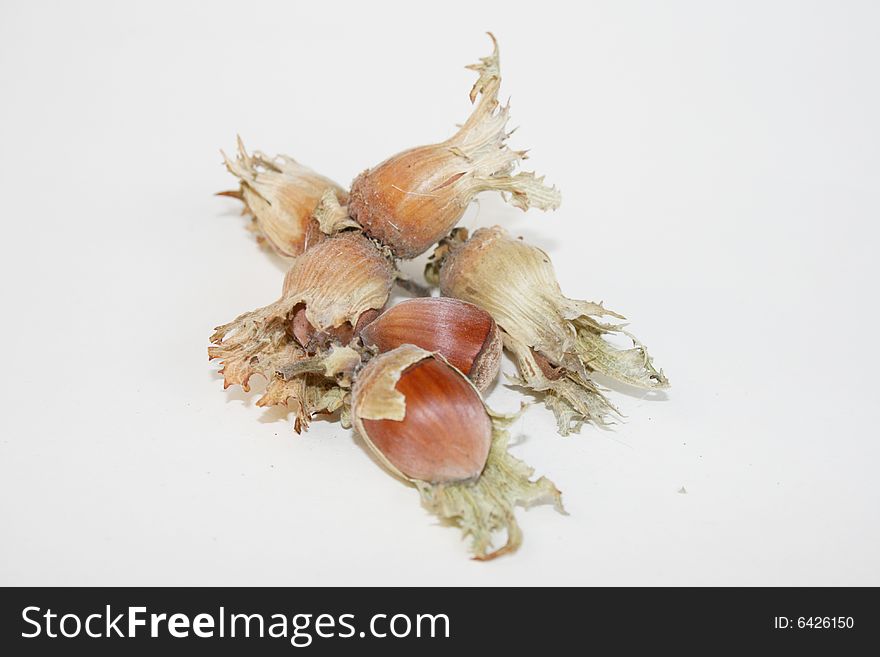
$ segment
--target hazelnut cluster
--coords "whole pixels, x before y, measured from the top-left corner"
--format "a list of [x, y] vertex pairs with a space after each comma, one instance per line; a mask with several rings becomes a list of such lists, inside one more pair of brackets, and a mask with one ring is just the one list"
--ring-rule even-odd
[[[389, 472], [418, 488], [426, 508], [463, 529], [476, 559], [490, 559], [516, 549], [523, 540], [513, 508], [549, 501], [562, 511], [560, 492], [545, 476], [534, 480], [532, 469], [508, 453], [508, 427], [514, 416], [500, 415], [487, 406], [482, 396], [497, 379], [504, 349], [519, 370], [512, 383], [541, 398], [556, 415], [560, 434], [578, 430], [585, 421], [605, 424], [618, 413], [596, 381], [597, 375], [642, 388], [663, 388], [669, 384], [640, 341], [608, 318], [624, 319], [600, 304], [564, 297], [547, 254], [496, 227], [477, 230], [472, 236], [456, 226], [476, 194], [495, 190], [517, 208], [557, 209], [561, 193], [532, 172], [518, 170], [526, 154], [507, 147], [509, 106], [499, 104], [500, 71], [497, 41], [492, 54], [471, 67], [479, 76], [469, 95], [474, 108], [469, 118], [448, 141], [406, 150], [359, 174], [348, 190], [288, 157], [248, 153], [240, 140], [235, 158], [224, 157], [227, 169], [239, 180], [239, 189], [220, 193], [241, 200], [259, 241], [292, 260], [277, 301], [242, 315], [214, 330], [208, 358], [221, 360], [224, 386], [238, 385], [247, 391], [254, 374], [269, 381], [257, 405], [287, 405], [299, 434], [319, 415], [355, 429]], [[396, 264], [433, 249], [424, 273], [428, 288], [412, 282], [400, 273]], [[424, 294], [386, 308], [394, 283]], [[633, 347], [619, 348], [606, 338], [614, 333], [630, 338]], [[494, 548], [493, 532], [504, 531], [506, 544]]]

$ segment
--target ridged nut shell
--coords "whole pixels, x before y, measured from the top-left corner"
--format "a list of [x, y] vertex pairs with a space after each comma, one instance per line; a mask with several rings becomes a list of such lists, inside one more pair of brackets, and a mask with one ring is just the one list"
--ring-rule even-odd
[[479, 394], [468, 379], [440, 358], [412, 345], [404, 345], [373, 359], [359, 375], [352, 392], [352, 414], [356, 428], [385, 465], [393, 472], [408, 480], [438, 483], [473, 480], [479, 476], [487, 462], [492, 436], [492, 423]]
[[366, 311], [380, 309], [385, 305], [394, 277], [392, 266], [383, 253], [368, 239], [361, 234], [351, 232], [337, 235], [314, 246], [297, 258], [285, 276], [282, 298], [304, 304], [304, 315], [310, 325], [318, 332], [327, 331], [339, 327], [346, 322], [354, 326]]
[[447, 297], [426, 297], [406, 300], [385, 311], [363, 329], [360, 334], [364, 343], [378, 348], [380, 352], [386, 352], [405, 344], [413, 344], [428, 351], [440, 353], [447, 361], [469, 377], [482, 393], [495, 381], [499, 371], [502, 349], [501, 335], [493, 318], [485, 311], [471, 303]]
[[413, 258], [424, 252], [450, 231], [461, 218], [473, 195], [471, 191], [455, 184], [468, 172], [468, 162], [442, 144], [419, 147], [403, 152], [360, 174], [352, 183], [348, 207], [350, 213], [368, 234], [391, 248], [399, 258]]

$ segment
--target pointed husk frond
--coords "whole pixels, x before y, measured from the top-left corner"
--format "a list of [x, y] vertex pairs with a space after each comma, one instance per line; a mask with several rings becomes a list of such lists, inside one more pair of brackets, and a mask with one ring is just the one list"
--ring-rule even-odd
[[[508, 450], [509, 434], [507, 430], [512, 418], [491, 413], [493, 421], [492, 444], [485, 468], [476, 481], [455, 483], [435, 484], [415, 482], [426, 508], [439, 517], [456, 524], [470, 541], [470, 548], [476, 560], [489, 560], [517, 550], [522, 542], [522, 531], [516, 518], [515, 508], [550, 503], [560, 512], [564, 513], [560, 492], [549, 478], [543, 477], [533, 480], [534, 469], [511, 455]], [[505, 545], [494, 549], [493, 534], [500, 531], [506, 535]]]
[[297, 426], [306, 425], [310, 416], [318, 412], [333, 412], [341, 407], [345, 396], [337, 391], [337, 375], [344, 374], [342, 364], [351, 363], [351, 354], [338, 350], [332, 345], [327, 354], [319, 354], [319, 358], [329, 357], [330, 362], [316, 367], [314, 359], [291, 334], [291, 322], [294, 309], [303, 308], [308, 321], [316, 331], [330, 331], [345, 324], [353, 326], [364, 312], [381, 309], [387, 300], [393, 280], [393, 266], [384, 253], [359, 233], [343, 233], [320, 243], [296, 259], [285, 277], [282, 295], [279, 301], [243, 314], [215, 330], [208, 352], [211, 359], [221, 359], [225, 387], [239, 385], [248, 392], [250, 378], [259, 373], [270, 382], [258, 405], [283, 404], [289, 400], [299, 405]]
[[[656, 368], [646, 348], [621, 325], [602, 322], [599, 318], [606, 316], [624, 319], [599, 303], [571, 299], [562, 295], [549, 256], [543, 251], [511, 237], [500, 227], [478, 230], [467, 242], [453, 241], [443, 246], [447, 251], [440, 267], [439, 279], [442, 293], [472, 302], [490, 313], [504, 332], [504, 342], [517, 364], [520, 376], [516, 383], [532, 390], [547, 393], [546, 401], [556, 414], [561, 433], [577, 430], [583, 420], [604, 424], [616, 410], [592, 379], [592, 373], [599, 373], [617, 381], [644, 389], [661, 389], [668, 386], [668, 378]], [[633, 347], [620, 349], [606, 339], [614, 334], [632, 339]]]
[[[522, 532], [514, 512], [517, 506], [527, 507], [543, 503], [552, 503], [560, 512], [564, 512], [560, 492], [546, 476], [532, 481], [534, 470], [508, 452], [509, 427], [519, 414], [503, 415], [488, 409], [475, 385], [456, 369], [449, 367], [468, 384], [491, 422], [491, 441], [485, 463], [477, 477], [461, 481], [430, 482], [409, 477], [394, 465], [370, 437], [364, 420], [388, 420], [403, 421], [407, 415], [407, 405], [411, 402], [395, 388], [402, 374], [424, 359], [434, 358], [449, 365], [442, 356], [411, 345], [404, 345], [382, 355], [382, 367], [366, 367], [356, 382], [352, 410], [354, 426], [377, 457], [390, 472], [416, 486], [427, 509], [442, 519], [459, 527], [470, 542], [471, 550], [477, 560], [487, 560], [516, 550], [522, 543]], [[499, 531], [506, 535], [505, 545], [493, 550], [493, 537]], [[429, 400], [438, 406], [441, 412], [455, 412], [454, 408], [443, 409], [443, 398]]]
[[352, 184], [348, 211], [367, 234], [386, 245], [400, 258], [411, 259], [426, 251], [456, 225], [475, 196], [483, 191], [499, 191], [508, 202], [523, 210], [535, 207], [544, 210], [556, 209], [561, 203], [561, 194], [555, 187], [544, 185], [543, 178], [531, 172], [517, 171], [527, 152], [513, 150], [506, 144], [512, 131], [508, 131], [509, 106], [499, 104], [498, 93], [501, 81], [497, 41], [493, 38], [493, 53], [470, 67], [480, 75], [469, 96], [477, 103], [468, 119], [452, 137], [440, 143], [408, 149], [361, 173]]
[[338, 184], [287, 156], [281, 155], [271, 158], [259, 152], [248, 154], [240, 137], [237, 142], [238, 152], [233, 159], [222, 153], [226, 167], [239, 180], [240, 190], [219, 194], [240, 199], [244, 204], [246, 213], [252, 216], [251, 230], [281, 256], [294, 257], [306, 250], [312, 241], [323, 238], [313, 225], [312, 214], [324, 193], [329, 192], [342, 203], [347, 202], [347, 193]]

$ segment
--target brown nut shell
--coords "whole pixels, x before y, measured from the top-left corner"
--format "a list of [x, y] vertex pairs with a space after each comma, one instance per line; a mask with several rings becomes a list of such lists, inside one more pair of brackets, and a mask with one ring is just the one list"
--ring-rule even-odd
[[440, 143], [408, 149], [363, 172], [352, 183], [348, 205], [349, 215], [360, 224], [366, 233], [388, 247], [398, 258], [411, 259], [426, 251], [448, 233], [462, 217], [467, 206], [478, 193], [489, 191], [500, 192], [505, 200], [524, 211], [532, 207], [548, 210], [557, 208], [562, 200], [559, 191], [544, 184], [543, 179], [532, 172], [516, 171], [527, 153], [510, 149], [506, 143], [511, 133], [507, 130], [509, 106], [500, 106], [498, 95], [501, 79], [498, 46], [492, 34], [493, 53], [469, 67], [480, 75], [470, 93], [470, 101], [477, 103], [470, 116], [455, 135]]
[[477, 390], [463, 375], [439, 357], [411, 345], [405, 345], [374, 358], [359, 375], [352, 393], [352, 413], [355, 425], [369, 445], [393, 472], [409, 480], [436, 483], [458, 482], [477, 479], [486, 464], [492, 440], [492, 421]]
[[396, 155], [373, 168], [362, 173], [353, 181], [348, 206], [350, 213], [370, 236], [387, 245], [401, 258], [413, 258], [424, 252], [450, 231], [461, 218], [473, 195], [468, 189], [462, 189], [454, 184], [467, 173], [467, 161], [442, 145], [432, 145], [415, 148]]
[[439, 353], [450, 363], [470, 378], [481, 392], [486, 390], [495, 380], [499, 372], [502, 349], [502, 343], [500, 333], [491, 315], [474, 304], [450, 297], [426, 297], [406, 300], [387, 310], [363, 329], [360, 334], [365, 344], [377, 347], [380, 352], [386, 352], [405, 344], [412, 344], [429, 351]]

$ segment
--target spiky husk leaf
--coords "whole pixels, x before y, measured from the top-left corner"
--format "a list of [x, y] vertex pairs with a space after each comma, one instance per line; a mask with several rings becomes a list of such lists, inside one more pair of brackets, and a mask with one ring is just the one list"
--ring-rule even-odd
[[[534, 469], [511, 455], [508, 450], [509, 435], [508, 427], [514, 416], [493, 415], [493, 439], [486, 466], [476, 481], [438, 484], [414, 481], [426, 508], [441, 518], [458, 526], [470, 541], [470, 548], [476, 560], [490, 560], [518, 549], [522, 542], [522, 531], [516, 519], [515, 506], [527, 507], [551, 502], [559, 512], [564, 513], [560, 492], [550, 480], [543, 476], [533, 481]], [[506, 540], [503, 546], [493, 550], [493, 534], [500, 531], [506, 532]]]
[[268, 157], [258, 151], [249, 155], [240, 137], [237, 141], [238, 153], [234, 159], [222, 153], [226, 167], [240, 182], [239, 190], [219, 194], [240, 199], [244, 205], [244, 212], [253, 218], [249, 228], [257, 234], [259, 242], [267, 244], [280, 255], [293, 258], [305, 251], [310, 244], [323, 238], [319, 231], [314, 229], [312, 214], [323, 194], [327, 192], [342, 203], [347, 202], [347, 193], [338, 184], [287, 156]]
[[[443, 294], [470, 301], [489, 312], [504, 332], [504, 343], [516, 362], [520, 376], [514, 383], [546, 395], [545, 402], [555, 412], [562, 435], [578, 429], [585, 420], [604, 425], [616, 410], [592, 379], [596, 372], [626, 384], [647, 389], [664, 389], [670, 383], [661, 370], [655, 368], [646, 348], [620, 324], [605, 323], [599, 319], [606, 316], [625, 319], [599, 303], [570, 299], [562, 294], [549, 256], [543, 251], [511, 237], [500, 227], [479, 230], [465, 242], [451, 238], [438, 248], [439, 258], [428, 265], [435, 271], [439, 267], [439, 280]], [[628, 337], [635, 345], [621, 350], [607, 339], [616, 335]], [[558, 376], [548, 376], [537, 362], [536, 356], [560, 371]]]

